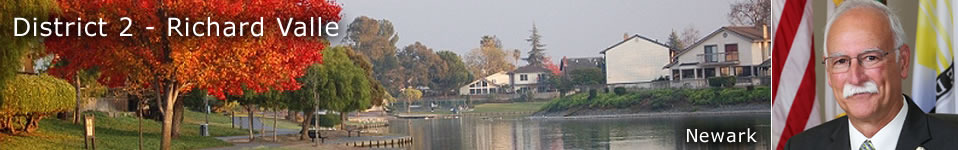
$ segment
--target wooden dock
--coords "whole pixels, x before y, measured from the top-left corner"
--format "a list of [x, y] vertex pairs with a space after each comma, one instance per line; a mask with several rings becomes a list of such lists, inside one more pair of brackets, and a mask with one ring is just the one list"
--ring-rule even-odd
[[413, 140], [412, 136], [366, 136], [364, 137], [345, 138], [335, 141], [330, 141], [330, 143], [337, 144], [342, 144], [347, 146], [358, 147], [378, 148], [397, 147], [403, 147], [412, 144]]

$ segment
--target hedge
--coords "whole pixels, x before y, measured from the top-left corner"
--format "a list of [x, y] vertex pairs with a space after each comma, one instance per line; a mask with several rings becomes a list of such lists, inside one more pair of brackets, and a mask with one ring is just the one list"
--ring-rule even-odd
[[5, 101], [0, 107], [0, 131], [15, 133], [19, 130], [30, 132], [38, 127], [37, 122], [45, 116], [58, 112], [69, 110], [75, 106], [76, 95], [74, 87], [64, 80], [47, 75], [18, 75], [12, 79], [7, 81], [5, 88], [0, 91], [2, 97]]

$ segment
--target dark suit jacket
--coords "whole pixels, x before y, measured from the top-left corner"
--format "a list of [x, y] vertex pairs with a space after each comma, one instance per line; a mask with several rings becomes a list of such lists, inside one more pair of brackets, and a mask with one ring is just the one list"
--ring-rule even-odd
[[[953, 150], [958, 149], [958, 126], [952, 122], [947, 122], [927, 115], [916, 106], [909, 97], [905, 96], [907, 104], [908, 110], [898, 141], [896, 149], [901, 150], [914, 150], [920, 146], [928, 150]], [[848, 118], [845, 116], [825, 123], [805, 131], [790, 138], [784, 147], [787, 150], [846, 150], [850, 149], [848, 130]]]

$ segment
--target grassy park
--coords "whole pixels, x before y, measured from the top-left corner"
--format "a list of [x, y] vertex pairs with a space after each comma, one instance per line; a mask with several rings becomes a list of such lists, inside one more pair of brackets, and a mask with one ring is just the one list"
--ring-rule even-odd
[[[31, 133], [27, 136], [0, 135], [0, 147], [7, 149], [83, 149], [84, 143], [82, 135], [83, 129], [81, 124], [74, 124], [70, 121], [53, 118], [46, 118], [41, 121], [42, 126], [35, 132]], [[228, 146], [232, 144], [213, 138], [217, 136], [232, 136], [247, 135], [248, 131], [238, 128], [231, 128], [229, 116], [210, 114], [210, 137], [199, 136], [199, 124], [205, 122], [204, 114], [199, 112], [185, 111], [184, 121], [182, 125], [179, 138], [173, 140], [172, 149], [193, 149], [211, 147]], [[106, 113], [94, 112], [97, 149], [138, 149], [138, 119], [134, 116], [125, 116], [109, 117]], [[143, 149], [158, 149], [160, 145], [160, 134], [161, 124], [156, 121], [143, 119], [142, 123], [143, 129]]]

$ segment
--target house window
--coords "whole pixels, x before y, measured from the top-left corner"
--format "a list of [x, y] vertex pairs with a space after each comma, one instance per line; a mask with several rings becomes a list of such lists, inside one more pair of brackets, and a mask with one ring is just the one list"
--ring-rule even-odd
[[547, 79], [546, 78], [546, 74], [538, 74], [537, 76], [537, 80], [540, 81]]
[[705, 67], [704, 72], [706, 78], [712, 77], [715, 77], [716, 75], [716, 73], [715, 68], [706, 68]]
[[726, 61], [738, 61], [738, 47], [737, 43], [735, 44], [726, 44], [725, 47], [725, 55]]
[[682, 73], [682, 78], [685, 79], [694, 78], [695, 74], [694, 75], [694, 70], [690, 69], [686, 69], [681, 71]]
[[719, 68], [721, 69], [721, 76], [729, 76], [731, 75], [731, 71], [730, 68], [732, 67], [723, 67]]
[[473, 95], [477, 94], [476, 91], [476, 89], [470, 89], [470, 94]]
[[520, 81], [527, 81], [528, 80], [528, 76], [529, 75], [523, 74], [521, 75], [520, 76]]
[[680, 79], [680, 74], [679, 70], [672, 70], [672, 77], [673, 81], [675, 79]]
[[482, 87], [487, 87], [488, 86], [487, 82], [483, 81], [482, 82]]
[[752, 67], [750, 66], [740, 66], [736, 67], [736, 75], [741, 76], [751, 76], [752, 74]]
[[713, 55], [716, 51], [716, 45], [707, 45], [703, 48], [705, 48], [704, 57], [706, 62], [717, 62]]

